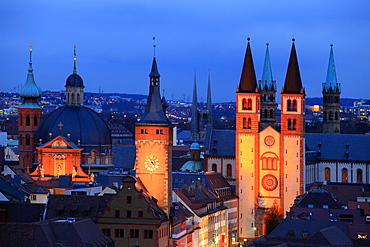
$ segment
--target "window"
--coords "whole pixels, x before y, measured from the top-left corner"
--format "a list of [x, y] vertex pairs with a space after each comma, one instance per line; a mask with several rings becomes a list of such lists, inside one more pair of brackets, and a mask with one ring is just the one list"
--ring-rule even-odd
[[26, 145], [30, 145], [30, 135], [26, 135]]
[[242, 127], [243, 125], [243, 129], [245, 129], [247, 128], [247, 123], [246, 118], [243, 118], [242, 122], [243, 120]]
[[342, 171], [342, 182], [347, 182], [348, 180], [348, 170], [345, 168], [343, 168]]
[[217, 172], [217, 164], [212, 164], [212, 171]]
[[111, 235], [111, 229], [109, 228], [102, 228], [102, 231], [105, 236], [110, 237]]
[[307, 238], [309, 237], [309, 232], [305, 231], [304, 231], [302, 235], [302, 237]]
[[337, 110], [335, 113], [335, 120], [338, 120], [339, 119], [339, 115]]
[[130, 229], [130, 238], [139, 238], [139, 230], [137, 229]]
[[325, 209], [328, 209], [328, 205], [323, 205], [324, 210]]
[[362, 182], [362, 169], [357, 169], [357, 182], [360, 183]]
[[144, 230], [144, 239], [152, 239], [153, 237], [153, 230]]
[[270, 109], [270, 118], [274, 118], [275, 117], [274, 114], [274, 110], [272, 109]]
[[252, 110], [252, 99], [248, 99], [247, 108], [247, 110]]
[[127, 196], [126, 198], [126, 202], [127, 204], [131, 204], [132, 202], [132, 197], [131, 196]]
[[142, 134], [148, 134], [148, 129], [141, 129], [140, 132]]
[[247, 127], [249, 129], [251, 129], [251, 118], [248, 118]]
[[38, 120], [36, 115], [34, 115], [34, 126], [38, 126]]
[[115, 218], [119, 218], [120, 216], [120, 210], [115, 210]]
[[138, 218], [143, 218], [143, 211], [138, 211]]
[[363, 232], [358, 232], [357, 234], [357, 238], [360, 239], [368, 239], [368, 234]]
[[292, 111], [292, 107], [291, 100], [287, 100], [287, 111]]
[[34, 201], [36, 200], [37, 196], [38, 195], [31, 195], [31, 200]]
[[292, 111], [297, 111], [297, 101], [295, 100], [293, 100], [292, 107]]
[[163, 134], [164, 133], [162, 129], [157, 129], [156, 132], [156, 134]]
[[30, 126], [30, 117], [28, 114], [26, 117], [26, 126]]
[[227, 164], [227, 172], [226, 177], [232, 177], [232, 165], [231, 164]]
[[288, 237], [294, 237], [294, 231], [293, 230], [289, 230], [288, 233]]
[[247, 103], [245, 97], [242, 101], [242, 109], [245, 110], [247, 109]]
[[330, 174], [331, 176], [330, 172], [330, 168], [326, 167], [328, 168], [325, 168], [325, 180], [330, 181], [331, 179]]
[[124, 238], [124, 229], [115, 229], [115, 237], [118, 238]]
[[126, 214], [126, 218], [131, 218], [131, 210], [127, 210]]
[[312, 204], [308, 204], [308, 208], [313, 208], [315, 206]]

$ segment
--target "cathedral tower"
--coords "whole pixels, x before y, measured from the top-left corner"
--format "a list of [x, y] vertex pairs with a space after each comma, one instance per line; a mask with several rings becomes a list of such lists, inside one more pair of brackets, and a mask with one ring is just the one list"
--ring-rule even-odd
[[164, 209], [168, 214], [172, 203], [171, 192], [172, 194], [172, 177], [171, 150], [173, 142], [172, 138], [173, 134], [173, 129], [171, 124], [167, 118], [160, 97], [160, 75], [157, 67], [156, 56], [153, 60], [151, 73], [149, 74], [150, 80], [149, 93], [145, 111], [139, 122], [135, 126], [136, 161], [135, 164], [136, 175], [139, 181], [141, 181], [151, 195], [158, 200], [158, 205]]
[[331, 133], [340, 134], [340, 94], [341, 92], [340, 83], [337, 82], [336, 72], [334, 60], [333, 49], [333, 45], [331, 45], [329, 61], [326, 79], [325, 83], [323, 83], [323, 91], [322, 89], [323, 97], [323, 133]]
[[199, 126], [198, 109], [197, 92], [196, 77], [196, 73], [194, 70], [194, 79], [193, 90], [192, 109], [191, 128], [191, 139], [195, 140], [199, 140]]
[[35, 142], [38, 141], [34, 139], [39, 125], [42, 120], [42, 108], [37, 104], [37, 99], [41, 97], [41, 90], [37, 86], [35, 82], [34, 77], [32, 65], [32, 44], [29, 51], [30, 53], [30, 59], [28, 73], [26, 82], [22, 88], [20, 92], [20, 97], [24, 98], [22, 105], [18, 109], [18, 113], [19, 153], [19, 164], [24, 167], [30, 168], [35, 161]]
[[276, 92], [276, 81], [272, 77], [272, 71], [271, 67], [269, 51], [268, 46], [268, 42], [266, 45], [266, 51], [264, 64], [262, 78], [259, 82], [259, 89], [261, 93], [261, 130], [269, 126], [274, 126], [276, 121], [275, 119], [276, 107], [276, 102], [275, 98]]

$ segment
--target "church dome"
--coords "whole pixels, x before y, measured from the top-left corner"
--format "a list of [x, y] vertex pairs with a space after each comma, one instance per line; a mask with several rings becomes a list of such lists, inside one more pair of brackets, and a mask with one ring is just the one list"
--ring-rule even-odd
[[203, 161], [199, 161], [189, 160], [180, 168], [180, 172], [181, 171], [198, 172], [203, 170]]
[[82, 78], [76, 73], [71, 74], [68, 78], [67, 78], [65, 87], [84, 87], [84, 84]]
[[70, 134], [70, 140], [76, 144], [80, 144], [81, 148], [85, 148], [83, 152], [88, 153], [94, 150], [96, 150], [101, 153], [105, 153], [106, 149], [111, 149], [112, 144], [110, 131], [107, 125], [101, 117], [94, 111], [86, 107], [78, 106], [71, 106], [67, 105], [59, 108], [54, 111], [43, 120], [40, 125], [37, 132], [35, 141], [37, 142], [41, 139], [42, 144], [50, 140], [49, 133], [52, 133], [52, 139], [60, 134], [60, 128], [64, 137]]
[[190, 150], [200, 150], [200, 144], [196, 142], [193, 142], [190, 147]]

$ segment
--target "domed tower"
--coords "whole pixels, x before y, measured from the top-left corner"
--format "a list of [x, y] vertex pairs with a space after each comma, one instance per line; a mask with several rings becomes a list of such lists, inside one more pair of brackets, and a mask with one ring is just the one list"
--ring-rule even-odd
[[66, 86], [66, 105], [83, 106], [84, 88], [84, 84], [82, 78], [77, 74], [76, 61], [77, 61], [76, 56], [76, 46], [74, 46], [74, 62], [73, 73], [67, 78], [65, 88]]
[[329, 61], [327, 73], [326, 81], [323, 85], [323, 91], [322, 89], [323, 97], [323, 133], [327, 133], [340, 134], [340, 94], [341, 92], [340, 83], [337, 82], [336, 72], [334, 60], [333, 49], [333, 45], [331, 45]]
[[18, 130], [19, 136], [18, 140], [19, 144], [19, 164], [24, 167], [30, 168], [35, 161], [34, 146], [37, 129], [42, 119], [42, 108], [38, 105], [37, 99], [41, 97], [41, 92], [35, 83], [32, 65], [32, 45], [30, 45], [30, 59], [28, 73], [26, 82], [20, 91], [20, 95], [23, 99], [23, 103], [18, 109]]
[[[36, 137], [39, 142], [40, 147], [47, 146], [50, 141], [54, 140], [58, 136], [62, 137], [74, 146], [81, 149], [81, 158], [79, 164], [75, 164], [77, 168], [81, 167], [86, 172], [92, 172], [112, 166], [112, 142], [109, 128], [99, 114], [89, 108], [83, 106], [83, 93], [84, 87], [82, 78], [77, 74], [76, 63], [76, 53], [75, 51], [73, 73], [66, 79], [66, 95], [67, 101], [66, 105], [55, 110], [45, 118], [38, 129]], [[43, 162], [40, 157], [42, 150], [38, 153], [39, 159], [39, 163]], [[64, 173], [64, 169], [61, 175], [65, 175], [70, 173]], [[42, 164], [45, 166], [48, 164]], [[53, 177], [55, 174], [51, 174]]]
[[198, 172], [204, 170], [203, 161], [202, 161], [200, 156], [201, 150], [200, 144], [195, 141], [190, 145], [190, 160], [185, 163], [184, 164], [180, 169], [182, 171]]

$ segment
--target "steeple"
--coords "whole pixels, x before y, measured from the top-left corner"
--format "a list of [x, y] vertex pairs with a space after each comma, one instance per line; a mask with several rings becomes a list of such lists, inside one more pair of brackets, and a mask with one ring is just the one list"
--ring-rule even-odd
[[328, 66], [326, 80], [324, 84], [323, 82], [323, 93], [327, 93], [331, 92], [340, 93], [340, 85], [341, 84], [337, 83], [336, 71], [335, 67], [333, 50], [333, 46], [331, 43], [330, 47], [331, 45], [329, 60]]
[[37, 99], [41, 97], [41, 91], [37, 86], [35, 82], [34, 77], [32, 65], [32, 45], [30, 45], [30, 49], [29, 50], [30, 54], [30, 58], [28, 72], [26, 82], [23, 86], [20, 91], [20, 95], [24, 100], [21, 107], [24, 108], [40, 108], [40, 107], [37, 102]]
[[273, 80], [272, 73], [271, 65], [270, 61], [269, 48], [269, 43], [266, 43], [266, 50], [264, 64], [262, 76], [262, 78], [259, 84], [260, 91], [261, 90], [272, 91], [276, 91], [276, 81]]
[[84, 83], [80, 75], [77, 74], [77, 70], [76, 61], [77, 61], [76, 54], [76, 46], [74, 46], [74, 56], [73, 60], [74, 62], [73, 71], [71, 75], [67, 78], [65, 88], [66, 86], [66, 103], [67, 105], [76, 106], [83, 106], [84, 90]]
[[207, 105], [208, 115], [208, 124], [212, 126], [212, 108], [211, 91], [211, 85], [210, 74], [210, 70], [208, 73], [208, 81], [207, 98], [207, 103], [206, 107]]
[[199, 129], [198, 110], [197, 94], [196, 81], [196, 72], [194, 69], [194, 81], [193, 90], [192, 109], [191, 130], [191, 139], [198, 140], [199, 138]]
[[259, 82], [259, 88], [261, 95], [260, 105], [261, 111], [260, 109], [261, 114], [260, 119], [261, 123], [260, 124], [260, 128], [263, 129], [269, 126], [274, 127], [276, 122], [275, 116], [276, 110], [276, 81], [273, 80], [270, 60], [269, 49], [269, 45], [267, 42], [266, 47], [266, 51], [263, 71], [262, 78]]
[[254, 66], [253, 61], [250, 44], [250, 38], [247, 38], [248, 42], [243, 66], [242, 71], [240, 82], [238, 90], [240, 91], [238, 92], [257, 92], [258, 90], [257, 83]]
[[170, 125], [170, 123], [166, 116], [162, 103], [160, 95], [160, 75], [157, 66], [156, 57], [153, 58], [151, 73], [149, 74], [150, 80], [149, 93], [146, 108], [144, 113], [137, 125], [157, 125], [166, 126]]
[[295, 42], [294, 44], [295, 39], [293, 37], [292, 42], [292, 46], [286, 76], [285, 83], [283, 88], [282, 93], [287, 94], [300, 94], [304, 93], [304, 88], [303, 90], [302, 83], [300, 73], [297, 56], [295, 46]]

